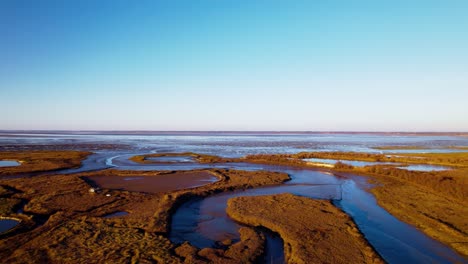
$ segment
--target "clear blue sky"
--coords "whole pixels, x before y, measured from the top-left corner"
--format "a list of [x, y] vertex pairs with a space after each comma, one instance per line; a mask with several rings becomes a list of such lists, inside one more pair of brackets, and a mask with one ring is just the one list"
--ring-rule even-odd
[[379, 131], [468, 131], [468, 1], [439, 0], [325, 1], [236, 1], [232, 0], [190, 1], [124, 1], [2, 0], [0, 7], [0, 129], [211, 130], [344, 130]]

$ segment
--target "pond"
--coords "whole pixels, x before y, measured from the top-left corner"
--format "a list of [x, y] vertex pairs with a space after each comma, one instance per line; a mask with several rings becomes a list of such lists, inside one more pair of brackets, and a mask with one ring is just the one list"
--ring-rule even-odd
[[12, 167], [21, 165], [21, 163], [17, 161], [7, 160], [0, 160], [0, 167]]
[[378, 162], [358, 161], [344, 160], [326, 159], [314, 158], [311, 158], [307, 159], [303, 159], [303, 161], [315, 163], [328, 164], [333, 165], [339, 162], [357, 167], [371, 166], [374, 165], [399, 165], [399, 163], [387, 162]]
[[85, 177], [101, 188], [143, 192], [154, 193], [164, 192], [196, 187], [197, 187], [218, 181], [219, 179], [209, 172], [201, 171], [196, 171], [192, 172], [180, 172], [141, 176], [126, 176], [100, 175]]
[[396, 168], [404, 169], [412, 171], [441, 171], [450, 170], [451, 168], [443, 166], [432, 165], [418, 164], [417, 164], [415, 165], [401, 166]]
[[182, 163], [195, 162], [194, 158], [190, 156], [162, 156], [158, 157], [147, 157], [146, 160], [157, 162], [166, 163], [173, 163], [177, 162], [178, 163]]
[[0, 218], [0, 234], [1, 234], [10, 230], [16, 227], [21, 221], [16, 219], [10, 218]]
[[392, 165], [399, 166], [396, 168], [412, 171], [439, 171], [450, 170], [451, 168], [449, 167], [433, 165], [421, 164], [415, 164], [411, 165], [403, 166], [399, 163], [389, 162], [377, 162], [357, 161], [345, 160], [327, 159], [313, 158], [308, 159], [303, 159], [304, 161], [319, 164], [326, 164], [333, 165], [339, 162], [357, 167], [371, 166], [376, 165]]
[[130, 213], [123, 211], [116, 211], [118, 212], [111, 213], [103, 216], [104, 218], [108, 218], [121, 217], [128, 215]]

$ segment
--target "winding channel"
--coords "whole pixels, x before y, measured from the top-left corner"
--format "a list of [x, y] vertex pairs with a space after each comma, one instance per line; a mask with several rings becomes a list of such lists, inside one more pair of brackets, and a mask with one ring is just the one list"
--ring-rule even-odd
[[[200, 248], [217, 246], [217, 241], [230, 239], [234, 242], [239, 240], [238, 230], [240, 225], [229, 218], [226, 213], [227, 200], [234, 197], [243, 196], [251, 196], [275, 194], [287, 192], [316, 199], [331, 199], [335, 205], [351, 216], [365, 237], [387, 263], [467, 263], [465, 259], [449, 247], [427, 236], [416, 228], [397, 219], [378, 205], [373, 195], [364, 190], [369, 187], [365, 177], [351, 174], [343, 175], [309, 169], [280, 166], [265, 165], [242, 163], [216, 164], [183, 163], [165, 164], [141, 164], [128, 160], [131, 156], [143, 153], [99, 153], [90, 156], [79, 169], [62, 171], [62, 173], [71, 173], [96, 170], [112, 167], [123, 170], [186, 170], [206, 168], [223, 168], [243, 170], [263, 170], [289, 173], [291, 180], [281, 185], [229, 192], [214, 195], [200, 199], [195, 199], [184, 203], [177, 209], [172, 218], [169, 238], [174, 243], [180, 243], [186, 241]], [[266, 232], [267, 242], [267, 257], [266, 261], [276, 263], [284, 262], [284, 257], [282, 253], [282, 240], [272, 233]]]

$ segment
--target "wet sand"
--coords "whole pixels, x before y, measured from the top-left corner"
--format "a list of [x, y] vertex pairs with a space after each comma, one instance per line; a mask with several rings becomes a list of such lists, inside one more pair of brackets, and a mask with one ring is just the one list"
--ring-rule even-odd
[[189, 171], [187, 172], [180, 172], [168, 173], [153, 175], [138, 175], [138, 173], [134, 173], [134, 176], [121, 176], [99, 175], [87, 177], [86, 178], [94, 183], [101, 188], [122, 190], [153, 193], [166, 192], [202, 186], [220, 180], [214, 175], [207, 171]]

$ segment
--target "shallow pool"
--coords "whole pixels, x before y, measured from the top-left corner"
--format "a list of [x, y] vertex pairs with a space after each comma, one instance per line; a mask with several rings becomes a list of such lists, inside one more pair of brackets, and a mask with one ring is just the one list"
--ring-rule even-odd
[[4, 218], [0, 219], [0, 234], [8, 231], [12, 229], [17, 226], [20, 222], [20, 221], [15, 219], [9, 218]]
[[121, 217], [128, 215], [130, 213], [123, 211], [116, 211], [118, 212], [111, 213], [103, 216], [104, 218], [108, 218]]
[[175, 162], [180, 163], [195, 162], [194, 158], [190, 156], [161, 156], [159, 157], [147, 157], [146, 160], [157, 162], [167, 162], [171, 163]]
[[4, 160], [0, 160], [0, 167], [12, 167], [21, 165], [21, 163], [17, 162], [18, 161]]
[[450, 168], [449, 167], [433, 165], [417, 164], [415, 165], [401, 166], [396, 168], [404, 169], [412, 171], [441, 171], [450, 170]]
[[196, 171], [192, 172], [178, 172], [155, 175], [139, 176], [128, 176], [100, 175], [85, 177], [101, 188], [143, 192], [154, 193], [165, 192], [202, 186], [218, 181], [219, 179], [211, 173], [203, 171]]
[[311, 158], [307, 159], [303, 159], [303, 161], [316, 163], [320, 163], [329, 164], [333, 165], [339, 162], [357, 167], [371, 166], [374, 165], [386, 165], [384, 164], [391, 165], [399, 165], [398, 163], [390, 162], [376, 162], [360, 161], [344, 160], [326, 159], [314, 158]]

